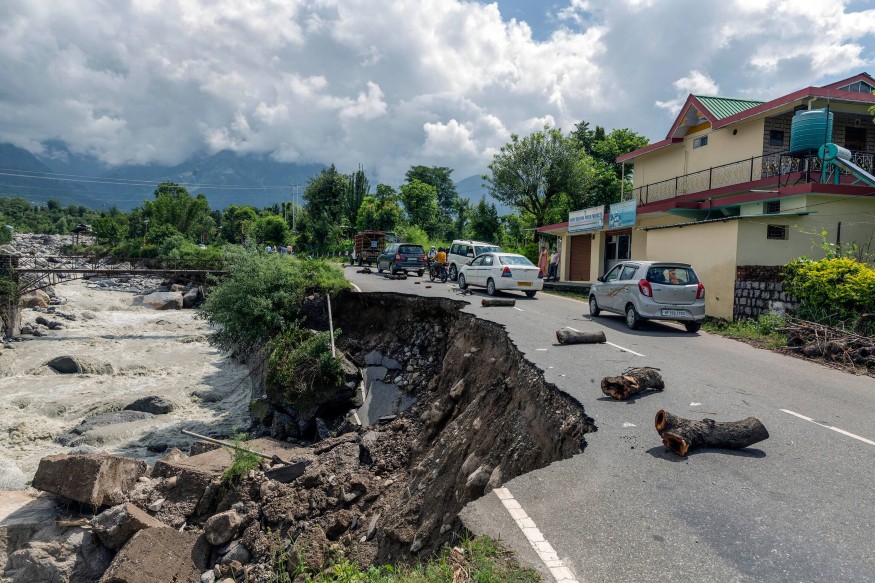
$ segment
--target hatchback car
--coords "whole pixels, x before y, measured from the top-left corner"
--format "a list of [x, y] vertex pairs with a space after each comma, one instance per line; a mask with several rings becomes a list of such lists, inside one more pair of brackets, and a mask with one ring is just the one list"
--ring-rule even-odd
[[449, 267], [449, 276], [451, 280], [456, 281], [458, 274], [463, 266], [473, 259], [484, 253], [491, 252], [502, 252], [501, 247], [489, 243], [466, 240], [454, 240], [450, 248], [447, 259]]
[[486, 288], [487, 293], [491, 296], [500, 290], [513, 290], [524, 291], [528, 297], [534, 297], [537, 291], [543, 289], [543, 283], [544, 273], [528, 259], [522, 255], [509, 253], [484, 253], [462, 266], [458, 274], [458, 287], [463, 290], [470, 286], [481, 286]]
[[698, 331], [705, 316], [705, 289], [691, 265], [681, 263], [650, 261], [626, 261], [616, 265], [605, 275], [598, 278], [598, 282], [591, 287], [589, 300], [590, 314], [595, 317], [603, 310], [624, 315], [627, 326], [634, 330], [642, 320], [668, 320], [682, 322], [689, 333]]
[[416, 272], [421, 278], [426, 268], [426, 259], [424, 250], [420, 245], [405, 243], [393, 243], [386, 247], [377, 259], [378, 274], [388, 269], [389, 274]]

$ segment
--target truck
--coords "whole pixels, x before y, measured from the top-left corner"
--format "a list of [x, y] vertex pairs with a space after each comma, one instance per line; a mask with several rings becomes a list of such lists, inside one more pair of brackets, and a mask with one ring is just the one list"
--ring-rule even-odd
[[354, 237], [354, 250], [350, 257], [351, 263], [356, 263], [360, 266], [366, 264], [370, 266], [374, 263], [384, 248], [389, 244], [397, 242], [397, 238], [394, 233], [381, 231], [364, 231], [357, 233]]

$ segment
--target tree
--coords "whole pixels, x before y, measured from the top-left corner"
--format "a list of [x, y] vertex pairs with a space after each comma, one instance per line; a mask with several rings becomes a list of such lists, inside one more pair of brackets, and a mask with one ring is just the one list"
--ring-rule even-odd
[[377, 195], [365, 197], [357, 214], [357, 221], [356, 226], [359, 231], [372, 230], [391, 231], [395, 229], [401, 218], [402, 210], [398, 204], [396, 192], [386, 185], [380, 184], [377, 188]]
[[92, 225], [92, 231], [99, 243], [106, 243], [112, 245], [116, 245], [125, 240], [129, 232], [129, 225], [128, 216], [113, 207], [109, 212], [104, 214], [95, 220]]
[[419, 227], [431, 236], [438, 230], [439, 223], [437, 191], [434, 186], [424, 183], [417, 179], [413, 179], [411, 183], [402, 185], [400, 189], [400, 197], [408, 217], [410, 224]]
[[224, 240], [233, 243], [244, 243], [246, 238], [246, 234], [253, 228], [258, 218], [255, 209], [249, 206], [243, 206], [231, 205], [225, 209], [222, 217], [220, 233]]
[[193, 198], [183, 186], [170, 182], [160, 183], [155, 191], [153, 200], [145, 202], [143, 206], [143, 219], [149, 221], [149, 229], [162, 225], [168, 225], [173, 227], [187, 238], [193, 240], [199, 237], [199, 228], [210, 215], [210, 208], [205, 196], [201, 193]]
[[348, 176], [348, 187], [343, 200], [343, 206], [342, 213], [347, 225], [353, 226], [357, 226], [357, 219], [359, 210], [362, 205], [364, 198], [368, 195], [369, 189], [369, 182], [361, 165], [356, 172]]
[[516, 133], [511, 136], [511, 142], [501, 147], [489, 167], [491, 174], [483, 177], [493, 197], [533, 216], [537, 226], [542, 226], [553, 201], [560, 193], [579, 193], [582, 189], [582, 177], [578, 163], [578, 153], [573, 140], [562, 135], [560, 130], [547, 126], [521, 139]]
[[496, 241], [500, 232], [501, 224], [495, 204], [488, 204], [483, 196], [480, 201], [474, 208], [471, 213], [471, 228], [474, 238], [480, 241], [489, 242]]
[[456, 238], [466, 238], [465, 235], [468, 225], [471, 219], [471, 215], [472, 207], [471, 202], [467, 199], [459, 197], [456, 204], [455, 211], [455, 215], [456, 217], [453, 230]]
[[289, 236], [289, 227], [285, 220], [280, 216], [273, 214], [269, 214], [259, 218], [256, 223], [255, 229], [259, 242], [274, 245], [286, 244]]
[[459, 197], [455, 184], [451, 177], [453, 170], [447, 167], [430, 167], [418, 165], [412, 167], [406, 172], [405, 177], [408, 184], [411, 184], [414, 180], [418, 180], [435, 188], [439, 207], [448, 214], [451, 215], [456, 208], [457, 201]]
[[329, 244], [336, 235], [337, 228], [341, 223], [343, 211], [343, 201], [349, 188], [347, 179], [337, 171], [333, 163], [329, 168], [323, 169], [319, 176], [309, 180], [304, 196], [313, 234], [313, 243], [322, 246]]

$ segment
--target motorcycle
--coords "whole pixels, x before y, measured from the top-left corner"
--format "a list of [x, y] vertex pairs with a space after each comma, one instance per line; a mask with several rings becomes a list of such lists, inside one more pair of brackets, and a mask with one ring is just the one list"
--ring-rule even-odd
[[448, 276], [448, 272], [446, 264], [440, 263], [433, 261], [429, 263], [429, 276], [431, 281], [433, 282], [437, 279], [440, 279], [441, 283], [446, 283]]

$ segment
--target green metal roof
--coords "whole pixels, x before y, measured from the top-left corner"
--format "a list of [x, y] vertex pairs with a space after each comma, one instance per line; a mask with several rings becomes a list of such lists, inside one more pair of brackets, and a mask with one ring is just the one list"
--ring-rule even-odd
[[765, 103], [763, 101], [749, 100], [708, 96], [703, 96], [695, 95], [696, 99], [704, 105], [708, 110], [718, 121]]

